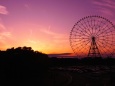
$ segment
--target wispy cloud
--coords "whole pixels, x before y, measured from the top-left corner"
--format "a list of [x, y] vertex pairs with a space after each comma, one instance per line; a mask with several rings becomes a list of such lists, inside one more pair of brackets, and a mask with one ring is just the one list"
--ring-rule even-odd
[[[9, 47], [11, 43], [9, 45], [9, 41], [10, 43], [12, 39], [12, 35], [11, 32], [7, 30], [2, 20], [2, 18], [0, 18], [0, 46], [1, 44], [0, 49], [5, 49]], [[6, 7], [2, 5], [0, 5], [0, 14], [6, 15], [10, 12], [8, 12]]]
[[5, 30], [5, 26], [1, 23], [0, 24], [0, 30]]
[[52, 35], [57, 35], [57, 34], [48, 29], [41, 29], [41, 32], [44, 32], [45, 34]]
[[4, 37], [6, 37], [10, 38], [12, 36], [11, 33], [12, 32], [2, 32], [0, 35]]
[[100, 8], [100, 12], [106, 15], [113, 16], [114, 16], [114, 13], [110, 10], [106, 8]]
[[27, 42], [32, 44], [36, 44], [37, 42], [38, 41], [28, 39]]
[[8, 13], [7, 8], [4, 6], [0, 5], [0, 14], [2, 14], [7, 15]]
[[107, 7], [114, 9], [115, 9], [115, 2], [112, 0], [98, 0], [100, 1], [96, 0], [93, 0], [93, 3], [100, 6]]
[[41, 29], [42, 32], [52, 37], [53, 38], [53, 42], [57, 43], [61, 43], [69, 41], [68, 40], [68, 38], [67, 34], [56, 33], [56, 32], [51, 31], [51, 29], [47, 28], [49, 29]]
[[115, 14], [114, 9], [115, 11], [115, 1], [113, 0], [92, 0], [92, 3], [97, 6], [99, 12], [103, 14], [104, 15], [111, 16], [112, 18]]
[[[12, 36], [10, 32], [0, 32], [0, 46], [1, 44], [0, 49], [6, 49], [10, 47], [12, 46], [10, 46], [12, 43]], [[10, 43], [9, 44], [9, 42], [10, 42]]]
[[[12, 46], [9, 46], [13, 43], [11, 43], [13, 40], [12, 36], [13, 37], [11, 32], [7, 30], [3, 23], [1, 21], [0, 24], [0, 46], [1, 44], [0, 49], [6, 49]], [[9, 42], [10, 42], [10, 43], [9, 44]]]

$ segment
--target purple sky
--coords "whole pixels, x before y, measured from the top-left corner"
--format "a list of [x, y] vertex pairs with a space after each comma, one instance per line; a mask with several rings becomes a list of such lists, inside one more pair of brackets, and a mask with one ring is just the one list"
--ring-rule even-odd
[[108, 19], [115, 24], [115, 19], [114, 14], [115, 16], [115, 1], [113, 0], [0, 0], [0, 46], [1, 44], [0, 49], [4, 50], [5, 49], [12, 47], [25, 46], [30, 46], [35, 50], [37, 50], [46, 53], [73, 53], [73, 52], [70, 46], [69, 39], [70, 32], [73, 26], [77, 21], [83, 17], [91, 15], [99, 15], [104, 17]]

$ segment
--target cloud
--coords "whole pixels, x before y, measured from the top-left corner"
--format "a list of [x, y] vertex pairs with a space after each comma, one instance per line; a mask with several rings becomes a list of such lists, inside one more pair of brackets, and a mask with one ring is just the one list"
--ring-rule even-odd
[[61, 43], [68, 42], [68, 38], [67, 34], [56, 33], [52, 31], [50, 30], [52, 29], [41, 29], [41, 33], [42, 32], [52, 37], [53, 38], [53, 42], [57, 43]]
[[[1, 50], [11, 47], [10, 45], [11, 45], [13, 40], [12, 39], [12, 35], [10, 31], [8, 31], [3, 23], [2, 18], [0, 18], [0, 46], [1, 44], [0, 49], [3, 49]], [[8, 12], [6, 7], [1, 5], [0, 6], [0, 14], [6, 15], [10, 12]]]
[[9, 32], [1, 21], [0, 23], [0, 46], [1, 44], [0, 49], [2, 49], [3, 50], [12, 46], [9, 46], [12, 44], [13, 38], [12, 40], [12, 35], [10, 31]]
[[3, 38], [4, 37], [10, 38], [12, 36], [10, 32], [3, 32], [0, 34]]
[[58, 54], [48, 54], [49, 57], [53, 57], [62, 58], [75, 58], [77, 56], [75, 54], [71, 53], [60, 53]]
[[41, 29], [41, 32], [44, 32], [45, 34], [52, 35], [57, 35], [57, 34], [47, 29]]
[[115, 9], [115, 2], [111, 0], [99, 0], [101, 1], [94, 0], [93, 3], [100, 6], [107, 7], [114, 9]]
[[33, 40], [28, 39], [27, 42], [29, 43], [36, 44], [37, 42]]
[[11, 32], [5, 31], [1, 32], [0, 33], [0, 42], [5, 41], [3, 42], [10, 40], [8, 39], [12, 39], [12, 35]]
[[4, 32], [0, 33], [0, 46], [1, 44], [0, 49], [3, 49], [1, 50], [6, 49], [10, 47], [11, 47], [12, 40], [11, 35], [9, 32]]
[[0, 30], [4, 30], [5, 28], [5, 27], [1, 22], [0, 24]]
[[107, 15], [112, 16], [114, 16], [114, 13], [110, 10], [106, 8], [100, 8], [100, 12]]
[[7, 30], [3, 23], [1, 21], [0, 23], [0, 36], [3, 37], [11, 37], [12, 35], [10, 31], [7, 31]]
[[115, 8], [115, 4], [114, 0], [92, 0], [92, 2], [98, 9], [98, 11], [104, 15], [108, 16], [112, 16], [112, 18], [115, 14], [114, 10]]
[[0, 5], [0, 14], [2, 14], [7, 15], [8, 13], [7, 8], [4, 6]]

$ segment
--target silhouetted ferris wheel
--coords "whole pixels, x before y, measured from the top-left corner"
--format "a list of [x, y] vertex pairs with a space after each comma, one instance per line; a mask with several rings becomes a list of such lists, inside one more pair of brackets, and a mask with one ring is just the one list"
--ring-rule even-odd
[[115, 26], [107, 19], [103, 17], [97, 16], [89, 16], [85, 17], [79, 20], [73, 27], [70, 33], [70, 44], [72, 49], [76, 54], [79, 57], [110, 57], [114, 54], [115, 48]]

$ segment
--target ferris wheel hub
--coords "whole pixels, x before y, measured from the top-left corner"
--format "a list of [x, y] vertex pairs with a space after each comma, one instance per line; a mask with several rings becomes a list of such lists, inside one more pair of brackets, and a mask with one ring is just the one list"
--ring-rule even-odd
[[93, 35], [92, 40], [93, 41], [95, 41], [95, 37]]

